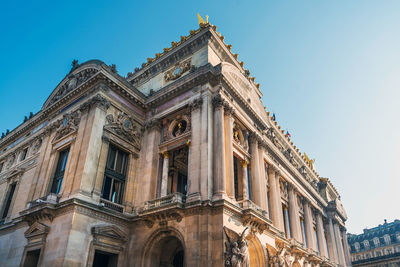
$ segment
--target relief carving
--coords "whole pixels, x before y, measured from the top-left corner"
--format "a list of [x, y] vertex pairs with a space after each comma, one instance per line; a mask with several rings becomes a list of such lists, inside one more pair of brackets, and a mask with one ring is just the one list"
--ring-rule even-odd
[[182, 76], [183, 74], [191, 69], [191, 59], [188, 59], [188, 60], [175, 64], [175, 66], [171, 69], [165, 73], [164, 77], [165, 81], [168, 81], [175, 80]]
[[75, 74], [71, 74], [68, 76], [68, 80], [60, 87], [58, 91], [49, 103], [49, 106], [53, 104], [70, 92], [74, 89], [80, 85], [85, 82], [96, 73], [99, 71], [95, 69], [85, 69], [80, 72]]
[[224, 252], [225, 260], [225, 267], [250, 267], [250, 261], [247, 242], [244, 237], [248, 228], [247, 226], [240, 235], [226, 227], [223, 227], [226, 238], [227, 238], [227, 242], [225, 242], [225, 254]]
[[106, 124], [104, 127], [105, 130], [108, 130], [118, 135], [132, 143], [138, 148], [140, 149], [140, 143], [141, 137], [140, 130], [137, 124], [131, 117], [124, 113], [121, 112], [116, 115], [110, 114], [106, 115]]
[[78, 110], [71, 113], [64, 114], [62, 120], [57, 121], [54, 125], [57, 129], [56, 130], [56, 135], [54, 139], [55, 140], [57, 140], [69, 134], [78, 130], [79, 124], [81, 117], [81, 112]]

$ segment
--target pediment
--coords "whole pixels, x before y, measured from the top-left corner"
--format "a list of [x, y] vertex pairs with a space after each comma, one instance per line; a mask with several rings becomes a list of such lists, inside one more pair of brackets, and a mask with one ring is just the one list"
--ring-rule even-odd
[[127, 234], [122, 230], [116, 226], [114, 225], [98, 225], [100, 226], [96, 226], [92, 227], [92, 234], [94, 235], [112, 238], [115, 239], [122, 241], [126, 241]]
[[50, 229], [50, 227], [41, 223], [36, 221], [37, 222], [33, 223], [25, 232], [24, 235], [27, 239], [28, 238], [41, 235], [47, 235]]
[[45, 109], [53, 104], [79, 87], [87, 82], [92, 78], [100, 71], [101, 67], [104, 63], [97, 60], [93, 60], [74, 67], [73, 68], [58, 85], [53, 91], [44, 104], [42, 109]]

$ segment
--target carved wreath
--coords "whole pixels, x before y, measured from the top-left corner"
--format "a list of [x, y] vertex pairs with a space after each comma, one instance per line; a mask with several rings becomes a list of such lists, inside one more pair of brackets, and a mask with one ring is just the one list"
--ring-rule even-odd
[[175, 64], [175, 66], [171, 69], [166, 72], [164, 76], [165, 81], [175, 80], [176, 79], [182, 76], [183, 74], [191, 69], [191, 59], [188, 59], [188, 60]]

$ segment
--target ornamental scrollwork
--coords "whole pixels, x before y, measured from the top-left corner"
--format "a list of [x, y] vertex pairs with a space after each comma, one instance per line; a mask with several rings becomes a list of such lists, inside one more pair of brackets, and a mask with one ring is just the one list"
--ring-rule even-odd
[[78, 129], [81, 117], [81, 111], [77, 110], [71, 113], [64, 114], [62, 119], [57, 121], [53, 126], [56, 128], [56, 134], [54, 140], [57, 140], [69, 134], [77, 131]]
[[108, 130], [123, 138], [130, 142], [135, 146], [140, 149], [140, 143], [141, 137], [140, 128], [137, 124], [131, 117], [124, 113], [121, 112], [115, 115], [109, 113], [106, 117], [106, 124], [104, 127], [105, 130]]
[[67, 78], [66, 82], [60, 87], [58, 91], [54, 96], [49, 103], [49, 105], [51, 105], [58, 101], [58, 100], [62, 98], [74, 89], [76, 88], [93, 76], [94, 74], [98, 72], [98, 70], [96, 69], [90, 68], [88, 69], [82, 70], [81, 72], [74, 74], [70, 74]]
[[189, 59], [176, 64], [175, 65], [172, 69], [171, 69], [166, 72], [164, 76], [165, 81], [169, 81], [178, 79], [180, 77], [185, 73], [191, 69], [191, 59]]

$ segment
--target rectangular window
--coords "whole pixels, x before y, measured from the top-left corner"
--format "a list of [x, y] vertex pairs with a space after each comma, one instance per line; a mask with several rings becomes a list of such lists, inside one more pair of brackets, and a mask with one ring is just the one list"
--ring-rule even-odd
[[124, 187], [126, 177], [126, 173], [128, 161], [128, 154], [120, 150], [116, 147], [110, 144], [106, 165], [105, 172], [105, 176], [103, 184], [102, 194], [102, 198], [109, 201], [120, 204], [122, 203]]
[[4, 162], [1, 162], [0, 165], [0, 174], [2, 172], [4, 164]]
[[320, 252], [319, 245], [320, 247], [319, 242], [317, 231], [315, 227], [312, 229], [314, 230], [314, 234], [316, 242], [317, 253], [318, 252]]
[[239, 200], [239, 186], [238, 169], [238, 160], [234, 155], [233, 159], [234, 163], [234, 187], [235, 199], [238, 200]]
[[25, 258], [23, 267], [34, 267], [38, 266], [40, 255], [41, 250], [39, 249], [35, 250], [32, 250], [27, 252]]
[[307, 240], [305, 232], [305, 227], [304, 220], [305, 219], [301, 218], [301, 227], [303, 239], [303, 244], [304, 242], [305, 247], [308, 247]]
[[60, 192], [66, 167], [69, 153], [69, 148], [62, 150], [59, 154], [59, 156], [54, 176], [53, 181], [52, 187], [50, 192], [53, 193], [57, 194]]
[[20, 158], [20, 162], [21, 161], [25, 160], [28, 152], [28, 147], [26, 148], [22, 151]]
[[7, 217], [10, 207], [12, 201], [16, 186], [16, 183], [15, 183], [10, 186], [10, 187], [3, 211], [2, 216], [1, 218], [3, 219]]
[[99, 250], [95, 250], [94, 260], [93, 261], [93, 265], [91, 266], [100, 266], [113, 267], [117, 267], [118, 259], [118, 255], [116, 254], [105, 252]]

